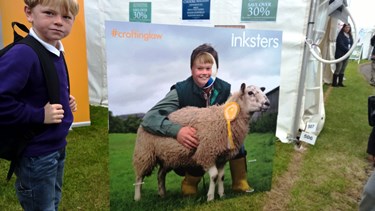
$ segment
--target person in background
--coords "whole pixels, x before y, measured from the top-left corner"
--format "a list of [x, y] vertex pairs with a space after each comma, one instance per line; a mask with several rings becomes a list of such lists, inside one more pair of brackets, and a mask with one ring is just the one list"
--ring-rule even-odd
[[41, 43], [49, 52], [57, 71], [60, 87], [60, 104], [50, 104], [43, 73], [39, 59], [35, 51], [29, 46], [25, 44], [17, 44], [4, 54], [0, 59], [0, 125], [14, 125], [20, 128], [25, 127], [42, 127], [43, 131], [35, 135], [28, 143], [21, 157], [15, 164], [16, 181], [15, 186], [17, 197], [23, 209], [27, 211], [42, 210], [57, 210], [61, 199], [65, 156], [66, 137], [73, 122], [73, 112], [77, 110], [77, 105], [75, 99], [69, 92], [69, 84], [66, 67], [64, 63], [62, 39], [69, 35], [79, 8], [77, 0], [24, 0], [25, 4], [24, 11], [28, 21], [32, 24], [29, 35]]
[[[214, 68], [215, 72], [219, 65], [218, 54], [212, 46], [207, 44], [202, 44], [193, 50], [190, 61], [191, 76], [186, 79], [173, 85], [167, 95], [152, 108], [148, 111], [141, 122], [141, 126], [147, 131], [156, 135], [167, 136], [176, 138], [179, 143], [190, 149], [198, 148], [199, 142], [196, 136], [196, 130], [188, 126], [183, 127], [168, 120], [168, 115], [173, 112], [179, 109], [187, 106], [206, 107], [210, 105], [220, 104], [224, 104], [230, 95], [231, 84], [216, 77], [216, 72], [212, 73]], [[232, 178], [232, 189], [237, 192], [253, 192], [247, 181], [247, 173], [246, 152], [243, 146], [237, 157], [230, 161], [230, 166]], [[179, 176], [184, 176], [181, 186], [182, 194], [185, 196], [197, 195], [197, 187], [201, 179], [205, 172], [201, 167], [190, 167], [192, 168], [176, 169], [175, 171]], [[211, 124], [209, 121], [207, 124]]]
[[[359, 211], [366, 211], [375, 210], [375, 171], [373, 171], [366, 184], [364, 187], [361, 199], [359, 206]], [[367, 150], [368, 156], [369, 154], [368, 159], [375, 168], [375, 128], [372, 122], [374, 122], [375, 118], [374, 112], [370, 113], [372, 109], [369, 109], [369, 122], [370, 126], [373, 126], [372, 131], [369, 137], [368, 142]], [[369, 103], [369, 108], [373, 106], [373, 105]], [[373, 101], [368, 101], [371, 102]]]
[[370, 58], [372, 62], [371, 63], [371, 75], [370, 84], [374, 86], [375, 86], [375, 35], [373, 35], [370, 41], [370, 43], [372, 47], [372, 51], [371, 56]]
[[[338, 59], [345, 55], [350, 49], [353, 44], [353, 39], [350, 24], [343, 24], [342, 28], [339, 33], [336, 39], [336, 44], [335, 59]], [[348, 58], [347, 58], [342, 61], [337, 63], [336, 64], [336, 69], [333, 75], [333, 79], [332, 84], [333, 87], [344, 87], [343, 81], [344, 77], [344, 73], [347, 65], [348, 63]]]
[[375, 127], [373, 127], [370, 135], [368, 141], [367, 149], [366, 151], [368, 154], [368, 159], [375, 167]]
[[368, 140], [367, 149], [366, 151], [368, 155], [368, 159], [374, 166], [375, 168], [375, 124], [374, 126], [375, 120], [375, 111], [373, 111], [374, 106], [373, 96], [370, 96], [368, 102], [368, 117], [369, 125], [372, 126], [372, 130], [369, 136]]
[[375, 209], [375, 171], [373, 171], [366, 184], [364, 187], [360, 203], [359, 204], [359, 211], [374, 211]]

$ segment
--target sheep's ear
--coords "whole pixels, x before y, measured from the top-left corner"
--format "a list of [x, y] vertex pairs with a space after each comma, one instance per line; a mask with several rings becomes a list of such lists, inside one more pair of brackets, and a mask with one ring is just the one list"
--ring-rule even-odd
[[243, 95], [245, 92], [246, 85], [247, 84], [243, 83], [241, 84], [241, 88], [240, 88]]
[[263, 93], [265, 91], [265, 87], [262, 87], [260, 88]]

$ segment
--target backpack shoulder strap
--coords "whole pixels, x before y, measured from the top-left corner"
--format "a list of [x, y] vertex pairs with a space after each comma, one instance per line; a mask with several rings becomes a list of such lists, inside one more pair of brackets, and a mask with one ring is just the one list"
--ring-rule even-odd
[[18, 34], [15, 29], [14, 27], [16, 26], [24, 32], [28, 34], [29, 33], [29, 29], [24, 25], [20, 23], [16, 22], [12, 22], [11, 24], [13, 29], [13, 34], [14, 38], [13, 42], [17, 42], [23, 39], [24, 37]]
[[49, 97], [51, 105], [52, 104], [59, 103], [60, 101], [60, 94], [59, 79], [57, 74], [56, 69], [49, 51], [38, 41], [34, 38], [32, 36], [28, 35], [23, 39], [18, 42], [19, 43], [27, 44], [29, 46], [33, 48], [33, 49], [37, 54], [39, 58], [41, 64], [45, 79], [47, 87]]
[[29, 32], [28, 28], [24, 25], [20, 23], [16, 22], [12, 22], [11, 24], [13, 31], [13, 42], [6, 46], [0, 50], [0, 58], [3, 55], [10, 49], [18, 42], [24, 38], [20, 35], [19, 35], [15, 29], [15, 25], [16, 26], [24, 32], [26, 33], [30, 33]]
[[66, 74], [67, 78], [68, 86], [68, 91], [70, 95], [70, 81], [68, 68], [65, 58], [64, 53], [61, 54], [61, 55], [63, 58], [64, 63], [65, 67]]

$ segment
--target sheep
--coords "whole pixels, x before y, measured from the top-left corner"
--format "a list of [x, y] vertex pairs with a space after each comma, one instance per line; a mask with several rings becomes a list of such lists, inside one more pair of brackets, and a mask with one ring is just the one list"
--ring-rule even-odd
[[[224, 167], [225, 163], [238, 154], [239, 150], [243, 144], [246, 136], [249, 131], [249, 124], [252, 113], [259, 111], [265, 111], [269, 108], [270, 104], [269, 100], [263, 92], [264, 88], [259, 88], [253, 85], [248, 87], [243, 83], [241, 86], [240, 91], [236, 92], [227, 100], [226, 104], [230, 102], [236, 102], [239, 106], [240, 110], [237, 117], [228, 124], [224, 116], [225, 105], [215, 105], [204, 108], [190, 107], [183, 108], [169, 114], [168, 118], [173, 122], [179, 123], [183, 126], [191, 126], [197, 129], [197, 136], [200, 142], [196, 149], [191, 150], [178, 143], [175, 138], [169, 137], [158, 136], [147, 132], [140, 126], [137, 132], [137, 137], [133, 157], [133, 164], [136, 177], [134, 201], [141, 200], [141, 189], [144, 177], [150, 175], [157, 164], [159, 165], [158, 178], [158, 192], [161, 197], [165, 197], [165, 177], [168, 172], [179, 167], [197, 166], [202, 166], [205, 172], [208, 172], [210, 179], [209, 189], [207, 195], [207, 201], [214, 200], [215, 184], [216, 180], [218, 184], [218, 193], [220, 197], [224, 197]], [[231, 148], [228, 142], [228, 128], [230, 125], [234, 147]]]

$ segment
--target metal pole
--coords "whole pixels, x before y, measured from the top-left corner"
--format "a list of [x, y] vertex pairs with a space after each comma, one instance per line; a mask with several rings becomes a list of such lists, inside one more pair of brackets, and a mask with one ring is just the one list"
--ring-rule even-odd
[[[310, 50], [306, 43], [305, 42], [302, 64], [301, 72], [299, 80], [297, 99], [296, 107], [295, 112], [296, 110], [296, 115], [294, 119], [294, 124], [293, 124], [291, 137], [288, 138], [292, 141], [296, 143], [297, 139], [297, 135], [298, 133], [301, 116], [302, 104], [302, 100], [304, 93], [305, 87], [306, 71], [310, 54]], [[318, 1], [320, 0], [312, 0], [311, 2], [309, 18], [307, 27], [307, 31], [306, 35], [307, 39], [309, 39], [313, 37], [313, 29], [316, 13], [316, 9], [318, 6], [319, 2]]]

